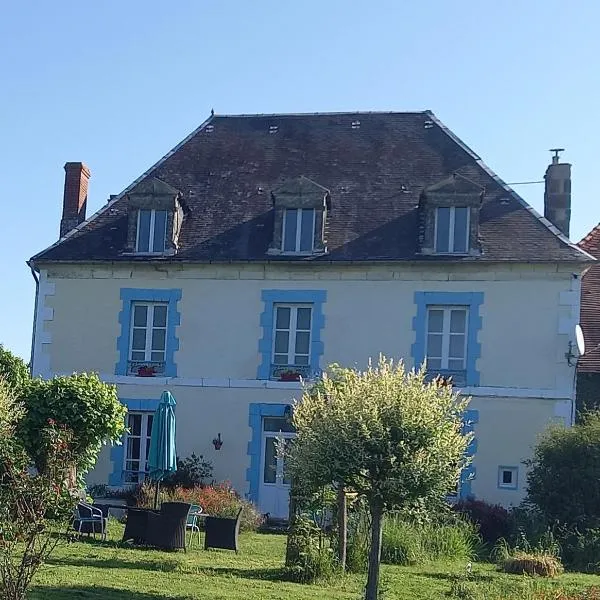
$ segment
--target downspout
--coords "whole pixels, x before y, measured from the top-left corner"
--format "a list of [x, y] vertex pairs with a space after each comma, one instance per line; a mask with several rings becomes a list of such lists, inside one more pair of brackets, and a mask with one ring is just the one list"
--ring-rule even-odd
[[27, 261], [27, 265], [30, 267], [31, 273], [34, 279], [36, 288], [35, 295], [34, 306], [33, 325], [31, 345], [31, 349], [29, 367], [30, 375], [33, 376], [34, 357], [35, 345], [37, 329], [37, 321], [39, 290], [39, 278], [31, 261]]

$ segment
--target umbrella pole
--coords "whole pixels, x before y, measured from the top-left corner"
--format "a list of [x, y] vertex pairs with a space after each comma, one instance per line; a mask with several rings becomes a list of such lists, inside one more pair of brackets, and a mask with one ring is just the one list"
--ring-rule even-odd
[[158, 500], [160, 484], [160, 480], [157, 480], [156, 485], [155, 493], [154, 498], [154, 509], [157, 510], [158, 506]]

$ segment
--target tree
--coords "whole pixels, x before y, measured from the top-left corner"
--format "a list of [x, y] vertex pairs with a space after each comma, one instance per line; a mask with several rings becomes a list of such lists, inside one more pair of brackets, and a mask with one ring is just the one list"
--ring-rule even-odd
[[21, 439], [26, 450], [39, 468], [43, 469], [46, 458], [46, 448], [39, 445], [39, 431], [48, 424], [49, 420], [59, 425], [63, 425], [72, 433], [71, 448], [74, 458], [78, 476], [80, 477], [93, 467], [103, 444], [119, 441], [124, 432], [126, 408], [119, 402], [116, 387], [102, 382], [96, 374], [87, 374], [83, 373], [64, 377], [56, 377], [50, 380], [32, 379], [23, 400], [24, 407], [26, 411], [17, 428], [17, 435]]
[[29, 370], [25, 362], [5, 348], [0, 343], [0, 379], [2, 379], [11, 387], [12, 393], [19, 395], [30, 380], [30, 375]]
[[380, 357], [378, 365], [361, 372], [333, 365], [314, 386], [308, 389], [294, 409], [293, 420], [298, 434], [289, 450], [288, 463], [294, 484], [306, 490], [316, 490], [325, 485], [337, 484], [352, 490], [367, 500], [371, 517], [371, 538], [366, 600], [377, 600], [383, 515], [391, 508], [404, 508], [421, 499], [441, 498], [455, 488], [462, 469], [467, 463], [466, 450], [470, 437], [462, 434], [463, 414], [469, 400], [458, 397], [441, 379], [426, 383], [424, 371], [406, 372], [402, 364]]
[[581, 422], [570, 428], [559, 426], [550, 427], [540, 438], [534, 452], [534, 456], [528, 464], [531, 468], [528, 474], [528, 501], [536, 506], [549, 521], [557, 521], [566, 525], [584, 528], [600, 528], [600, 412], [596, 411], [583, 415]]

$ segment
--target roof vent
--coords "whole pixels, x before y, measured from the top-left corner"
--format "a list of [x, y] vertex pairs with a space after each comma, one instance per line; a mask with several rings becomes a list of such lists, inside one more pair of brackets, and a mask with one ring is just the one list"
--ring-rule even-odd
[[433, 128], [434, 124], [433, 121], [429, 120], [428, 120], [424, 122], [424, 127], [425, 129], [429, 129]]
[[358, 120], [354, 120], [356, 121], [352, 121], [351, 127], [353, 128], [351, 129], [359, 129], [360, 127], [360, 121]]
[[205, 131], [208, 133], [212, 133], [214, 130], [214, 126], [212, 125], [208, 125], [205, 127]]
[[269, 132], [270, 134], [274, 134], [278, 132], [278, 126], [274, 125], [271, 125], [269, 128]]

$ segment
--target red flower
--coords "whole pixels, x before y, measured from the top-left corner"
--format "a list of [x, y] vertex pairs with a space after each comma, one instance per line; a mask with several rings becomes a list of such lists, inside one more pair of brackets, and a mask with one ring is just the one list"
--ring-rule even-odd
[[51, 418], [47, 418], [49, 419], [47, 421], [48, 425], [53, 426], [55, 425], [55, 420]]

